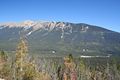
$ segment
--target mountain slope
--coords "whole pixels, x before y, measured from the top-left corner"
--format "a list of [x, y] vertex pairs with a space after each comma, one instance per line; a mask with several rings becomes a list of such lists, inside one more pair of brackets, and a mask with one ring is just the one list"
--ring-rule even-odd
[[96, 26], [86, 24], [82, 23], [77, 24], [65, 22], [43, 22], [37, 21], [39, 22], [29, 21], [24, 21], [26, 22], [16, 23], [8, 23], [0, 24], [0, 48], [9, 51], [15, 51], [17, 43], [19, 40], [20, 36], [25, 35], [28, 41], [29, 51], [33, 54], [37, 53], [38, 54], [47, 54], [58, 55], [62, 55], [66, 54], [71, 53], [75, 55], [83, 54], [84, 55], [100, 55], [115, 54], [119, 54], [120, 52], [120, 33], [119, 33], [112, 31]]

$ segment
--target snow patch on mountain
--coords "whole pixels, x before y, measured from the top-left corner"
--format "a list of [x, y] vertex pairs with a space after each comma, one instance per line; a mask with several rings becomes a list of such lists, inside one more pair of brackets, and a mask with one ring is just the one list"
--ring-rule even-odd
[[33, 31], [31, 31], [25, 35], [27, 35], [27, 36], [31, 35]]

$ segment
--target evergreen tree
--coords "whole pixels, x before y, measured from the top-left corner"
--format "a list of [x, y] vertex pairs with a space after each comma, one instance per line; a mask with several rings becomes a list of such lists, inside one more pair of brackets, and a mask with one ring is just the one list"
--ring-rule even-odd
[[6, 62], [8, 58], [7, 54], [2, 50], [0, 53], [0, 63]]
[[14, 75], [15, 79], [20, 80], [22, 80], [23, 74], [24, 76], [24, 71], [23, 70], [25, 66], [26, 60], [25, 61], [28, 51], [28, 50], [26, 42], [24, 39], [21, 39], [19, 43], [16, 51], [15, 62], [15, 77]]
[[[0, 78], [2, 78], [8, 80], [8, 79], [10, 75], [10, 66], [8, 64], [8, 57], [6, 53], [2, 50], [0, 53]], [[10, 80], [10, 79], [9, 78], [9, 80]]]

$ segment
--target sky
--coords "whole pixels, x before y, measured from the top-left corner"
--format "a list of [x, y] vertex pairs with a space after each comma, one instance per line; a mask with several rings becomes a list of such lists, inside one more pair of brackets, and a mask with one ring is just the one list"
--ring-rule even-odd
[[114, 31], [120, 32], [120, 0], [0, 0], [0, 23], [7, 22], [19, 22], [27, 20], [31, 20], [48, 21], [57, 21], [77, 23], [86, 23], [88, 24], [100, 26]]

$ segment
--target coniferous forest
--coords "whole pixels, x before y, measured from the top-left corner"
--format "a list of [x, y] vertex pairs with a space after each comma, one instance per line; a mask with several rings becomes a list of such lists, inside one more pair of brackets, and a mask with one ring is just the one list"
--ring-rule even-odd
[[71, 54], [67, 55], [64, 57], [46, 57], [36, 56], [32, 56], [29, 54], [27, 41], [25, 39], [21, 39], [17, 46], [15, 53], [13, 56], [8, 55], [9, 53], [3, 50], [0, 51], [0, 80], [120, 80], [120, 65], [119, 58], [115, 57], [101, 58], [81, 58], [75, 57]]

